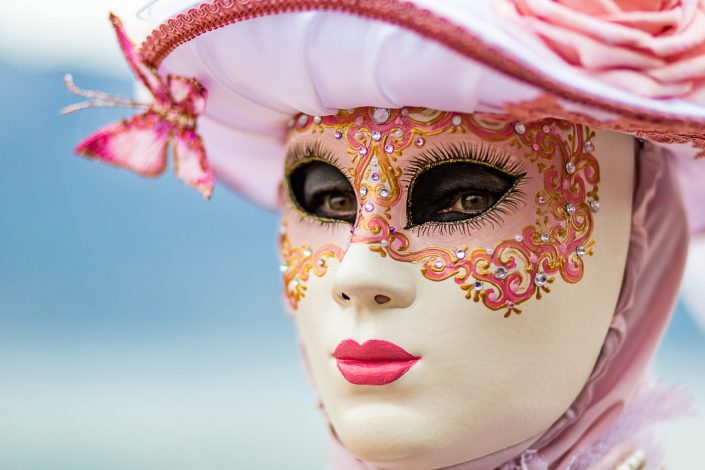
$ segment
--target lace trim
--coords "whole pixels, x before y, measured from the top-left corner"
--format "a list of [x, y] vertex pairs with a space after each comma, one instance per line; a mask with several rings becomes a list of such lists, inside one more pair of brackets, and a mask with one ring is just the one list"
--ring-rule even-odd
[[[643, 137], [666, 143], [681, 143], [698, 141], [697, 146], [705, 152], [705, 123], [701, 120], [684, 118], [673, 114], [656, 112], [615, 102], [599, 97], [590, 95], [557, 82], [536, 70], [528, 68], [495, 48], [488, 45], [462, 27], [413, 4], [398, 0], [214, 0], [168, 20], [155, 29], [145, 40], [140, 49], [140, 55], [143, 62], [155, 68], [177, 47], [211, 30], [249, 19], [278, 14], [314, 10], [344, 12], [397, 25], [425, 37], [438, 42], [466, 56], [519, 80], [540, 88], [557, 97], [611, 112], [619, 116], [617, 120], [602, 122], [590, 117], [592, 127], [640, 133]], [[540, 116], [547, 116], [545, 110]]]

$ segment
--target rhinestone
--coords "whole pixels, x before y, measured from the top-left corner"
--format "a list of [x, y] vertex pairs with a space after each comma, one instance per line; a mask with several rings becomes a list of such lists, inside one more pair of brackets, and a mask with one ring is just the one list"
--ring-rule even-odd
[[295, 287], [299, 285], [299, 281], [295, 279], [294, 279], [288, 284], [292, 287]]
[[576, 168], [575, 164], [571, 161], [570, 161], [566, 163], [565, 168], [567, 173], [570, 174], [574, 174], [576, 170]]
[[534, 151], [538, 151], [540, 148], [538, 144], [533, 144], [532, 147]]
[[540, 271], [535, 275], [534, 279], [535, 283], [538, 287], [544, 286], [547, 282], [548, 278], [546, 274]]
[[305, 127], [308, 122], [309, 117], [307, 115], [303, 115], [303, 113], [298, 119], [298, 123], [300, 127]]
[[515, 241], [520, 242], [524, 241], [523, 240], [523, 236], [519, 234], [518, 234], [514, 236], [515, 240]]
[[391, 232], [389, 233], [394, 233], [396, 232], [396, 228], [393, 226], [391, 226], [389, 230]]
[[363, 198], [367, 195], [368, 191], [367, 187], [365, 186], [364, 186], [360, 188], [360, 194]]
[[394, 148], [391, 144], [387, 144], [385, 147], [385, 152], [391, 154], [392, 152], [393, 154]]
[[354, 234], [355, 230], [355, 228], [353, 227], [350, 228], [350, 233], [353, 234]]
[[596, 200], [592, 200], [589, 202], [590, 208], [594, 214], [595, 213], [598, 212], [600, 208], [600, 205], [598, 201]]
[[358, 151], [359, 154], [362, 155], [366, 155], [367, 153], [367, 148], [365, 147], [360, 147]]
[[550, 238], [548, 234], [546, 233], [541, 233], [540, 236], [540, 241], [544, 243], [545, 243], [549, 242]]
[[409, 114], [409, 110], [406, 108], [402, 108], [401, 110], [401, 114], [404, 116], [408, 116]]
[[550, 133], [551, 131], [551, 130], [550, 126], [546, 125], [544, 125], [543, 128], [543, 132], [546, 133]]
[[389, 119], [392, 113], [388, 109], [384, 108], [374, 108], [372, 114], [372, 120], [377, 124], [382, 124], [386, 123]]
[[415, 145], [418, 147], [422, 147], [425, 143], [425, 141], [422, 137], [418, 137], [415, 141]]
[[486, 252], [488, 255], [492, 255], [494, 253], [494, 249], [492, 248], [488, 248], [487, 247]]
[[483, 287], [483, 283], [479, 281], [475, 281], [473, 285], [473, 289], [476, 291], [481, 291]]
[[312, 254], [312, 250], [309, 248], [305, 248], [304, 250], [303, 248], [303, 253], [306, 257], [310, 257]]
[[316, 124], [320, 124], [322, 122], [322, 118], [319, 116], [314, 116], [313, 121]]
[[287, 264], [282, 263], [279, 267], [280, 272], [285, 273], [283, 272], [287, 272], [289, 268]]
[[506, 278], [508, 273], [507, 274], [507, 270], [503, 267], [499, 267], [495, 270], [494, 275], [497, 279], [498, 279], [502, 280]]
[[377, 174], [376, 172], [371, 174], [371, 179], [374, 181], [378, 181], [380, 177], [378, 173]]
[[590, 140], [589, 140], [585, 142], [583, 147], [584, 151], [588, 153], [592, 153], [595, 149], [594, 143]]
[[318, 259], [317, 264], [318, 266], [323, 267], [325, 265], [325, 261], [322, 259]]
[[565, 208], [566, 212], [571, 215], [575, 213], [576, 212], [576, 208], [574, 204], [570, 203], [568, 203]]
[[581, 257], [585, 255], [586, 254], [586, 250], [584, 246], [581, 245], [576, 248], [576, 254]]
[[403, 137], [403, 131], [400, 129], [396, 129], [392, 134], [394, 138], [399, 138]]
[[546, 199], [544, 195], [538, 197], [538, 203], [542, 205], [546, 203]]
[[373, 131], [371, 135], [371, 136], [374, 141], [378, 141], [381, 139], [382, 135], [380, 131]]
[[442, 258], [441, 260], [440, 258], [436, 260], [434, 264], [436, 268], [440, 269], [442, 268], [444, 264]]
[[519, 122], [518, 122], [514, 124], [514, 129], [517, 134], [521, 135], [525, 134], [526, 130], [526, 127], [523, 123]]
[[380, 244], [382, 245], [380, 246], [386, 247], [388, 243], [386, 239], [382, 239], [384, 240], [381, 240]]
[[344, 134], [340, 131], [336, 131], [335, 134], [334, 133], [336, 139], [341, 139], [343, 135]]
[[354, 134], [355, 139], [358, 140], [362, 139], [363, 135], [363, 133], [359, 131]]
[[389, 197], [389, 191], [385, 188], [384, 188], [380, 190], [379, 194], [381, 198], [385, 199]]
[[371, 203], [366, 203], [364, 207], [365, 211], [369, 212], [373, 211], [374, 207], [375, 206]]
[[460, 249], [455, 252], [456, 257], [460, 260], [465, 258], [466, 254], [464, 250]]
[[452, 124], [456, 126], [458, 126], [462, 124], [462, 117], [458, 115], [454, 115], [452, 119]]

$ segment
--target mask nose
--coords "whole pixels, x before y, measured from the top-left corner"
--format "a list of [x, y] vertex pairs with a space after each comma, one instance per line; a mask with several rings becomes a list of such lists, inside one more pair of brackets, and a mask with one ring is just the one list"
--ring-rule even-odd
[[395, 261], [371, 251], [368, 244], [352, 243], [348, 249], [335, 275], [334, 284], [332, 295], [337, 303], [343, 307], [353, 307], [359, 310], [376, 310], [381, 309], [404, 308], [410, 306], [416, 299], [416, 285], [413, 275], [410, 271], [408, 264]]

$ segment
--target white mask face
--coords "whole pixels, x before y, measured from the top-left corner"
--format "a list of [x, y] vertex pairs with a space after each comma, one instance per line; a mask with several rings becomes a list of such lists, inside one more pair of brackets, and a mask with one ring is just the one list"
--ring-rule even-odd
[[421, 109], [389, 110], [362, 108], [322, 118], [299, 115], [289, 136], [281, 245], [285, 292], [302, 341], [306, 359], [329, 420], [338, 438], [355, 456], [384, 468], [425, 469], [447, 466], [475, 459], [527, 440], [547, 429], [571, 405], [589, 376], [608, 329], [620, 290], [629, 239], [635, 142], [628, 135], [591, 131], [587, 127], [550, 119], [532, 123], [503, 122], [489, 116], [453, 114]]

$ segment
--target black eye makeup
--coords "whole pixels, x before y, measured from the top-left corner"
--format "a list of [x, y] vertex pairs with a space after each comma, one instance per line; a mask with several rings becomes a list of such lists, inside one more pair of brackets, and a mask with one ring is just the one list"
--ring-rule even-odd
[[290, 198], [300, 211], [323, 222], [343, 222], [354, 224], [357, 213], [357, 202], [354, 190], [350, 182], [336, 165], [337, 161], [330, 151], [324, 148], [316, 142], [292, 146], [287, 153], [287, 168], [292, 168], [287, 171], [286, 177]]
[[430, 149], [418, 156], [410, 166], [407, 202], [407, 229], [417, 228], [421, 235], [438, 229], [447, 234], [459, 230], [466, 232], [471, 229], [477, 229], [487, 222], [494, 226], [502, 224], [502, 217], [516, 210], [524, 201], [524, 194], [520, 187], [526, 176], [526, 170], [499, 147], [483, 144], [472, 144], [464, 142], [447, 144]]

